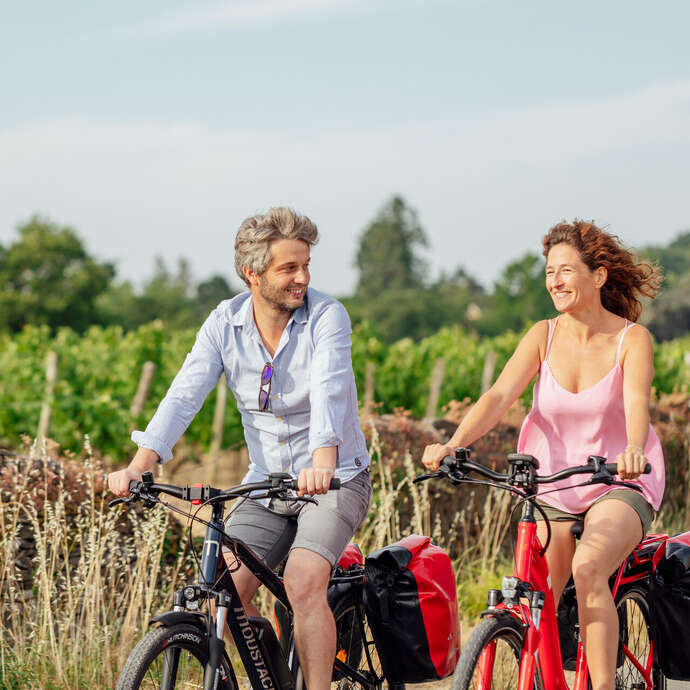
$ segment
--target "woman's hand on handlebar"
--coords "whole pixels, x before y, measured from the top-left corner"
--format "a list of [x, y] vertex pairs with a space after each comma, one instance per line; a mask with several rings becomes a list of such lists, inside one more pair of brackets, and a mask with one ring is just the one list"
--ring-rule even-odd
[[644, 471], [647, 460], [644, 454], [644, 450], [640, 447], [631, 444], [627, 446], [624, 452], [619, 454], [616, 458], [618, 473], [618, 477], [622, 480], [636, 480]]
[[427, 446], [424, 451], [422, 459], [422, 464], [430, 471], [437, 471], [443, 458], [448, 456], [455, 457], [455, 446], [451, 445], [435, 443]]

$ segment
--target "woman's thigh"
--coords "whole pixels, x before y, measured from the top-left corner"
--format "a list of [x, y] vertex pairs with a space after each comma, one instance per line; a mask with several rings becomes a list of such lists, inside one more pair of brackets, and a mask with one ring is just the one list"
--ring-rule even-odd
[[[545, 556], [551, 578], [553, 592], [556, 605], [557, 605], [561, 594], [571, 574], [572, 561], [575, 550], [575, 538], [570, 531], [574, 520], [551, 520], [551, 538]], [[537, 521], [537, 534], [541, 543], [546, 543], [547, 531], [545, 521]]]
[[583, 534], [574, 559], [574, 569], [585, 568], [585, 579], [598, 576], [608, 578], [632, 551], [642, 537], [642, 527], [639, 516], [633, 507], [624, 501], [616, 500], [607, 500], [594, 504], [588, 511], [585, 517]]

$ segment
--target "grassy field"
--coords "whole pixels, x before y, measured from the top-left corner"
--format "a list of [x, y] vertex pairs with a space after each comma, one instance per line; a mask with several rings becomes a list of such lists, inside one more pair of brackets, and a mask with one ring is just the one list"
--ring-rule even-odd
[[[2, 597], [0, 627], [0, 688], [78, 689], [114, 687], [119, 668], [155, 613], [169, 608], [173, 591], [193, 576], [193, 562], [185, 529], [162, 507], [137, 512], [106, 508], [108, 497], [102, 490], [103, 470], [87, 461], [76, 488], [64, 480], [30, 481], [30, 473], [14, 477], [13, 499], [0, 502], [0, 590]], [[355, 539], [366, 553], [410, 533], [432, 534], [438, 544], [448, 548], [460, 532], [470, 530], [469, 520], [478, 521], [483, 537], [456, 561], [457, 572], [462, 574], [458, 587], [461, 611], [468, 622], [483, 608], [486, 588], [498, 582], [502, 554], [496, 526], [507, 506], [497, 501], [486, 505], [480, 515], [457, 518], [452, 531], [444, 533], [430, 511], [429, 482], [417, 486], [410, 481], [418, 471], [408, 455], [397, 471], [391, 463], [381, 461], [375, 436], [372, 442], [375, 495], [370, 515]], [[35, 541], [32, 582], [27, 589], [26, 572], [17, 566], [17, 547], [29, 525]], [[260, 605], [267, 613], [272, 605], [267, 595], [260, 595]], [[409, 516], [404, 524], [401, 515]]]

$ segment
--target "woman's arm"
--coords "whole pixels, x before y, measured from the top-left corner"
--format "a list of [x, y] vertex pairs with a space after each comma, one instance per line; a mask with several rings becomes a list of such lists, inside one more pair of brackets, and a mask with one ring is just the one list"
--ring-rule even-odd
[[635, 479], [640, 475], [647, 461], [644, 455], [644, 449], [647, 442], [650, 421], [649, 412], [651, 385], [654, 373], [653, 362], [653, 346], [652, 339], [646, 328], [638, 325], [630, 329], [626, 336], [626, 345], [621, 364], [623, 371], [623, 392], [627, 439], [628, 446], [617, 458], [620, 479]]
[[462, 421], [457, 430], [446, 444], [433, 444], [426, 447], [422, 461], [425, 466], [432, 471], [437, 469], [444, 456], [452, 455], [456, 447], [468, 446], [493, 428], [517, 399], [537, 373], [541, 363], [541, 347], [546, 341], [548, 325], [545, 320], [534, 325], [523, 338], [496, 381], [488, 391], [479, 398]]

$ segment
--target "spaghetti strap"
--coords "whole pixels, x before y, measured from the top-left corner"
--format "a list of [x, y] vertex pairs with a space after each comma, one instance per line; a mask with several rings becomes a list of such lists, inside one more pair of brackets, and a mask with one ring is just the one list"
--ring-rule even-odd
[[546, 349], [544, 357], [545, 362], [548, 358], [550, 348], [558, 319], [558, 316], [554, 319], [549, 319], [547, 323], [548, 323], [548, 332]]
[[616, 354], [616, 366], [618, 366], [620, 362], [620, 352], [621, 354], [623, 340], [625, 336], [629, 329], [636, 325], [636, 322], [630, 322], [626, 319], [624, 328], [619, 341]]

